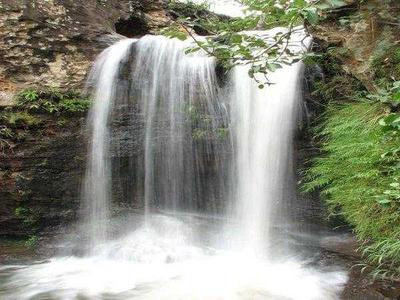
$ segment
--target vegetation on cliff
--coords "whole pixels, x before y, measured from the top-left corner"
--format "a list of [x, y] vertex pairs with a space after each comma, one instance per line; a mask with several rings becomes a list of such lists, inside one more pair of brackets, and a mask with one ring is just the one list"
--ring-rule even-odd
[[399, 153], [400, 149], [399, 116], [394, 121], [385, 103], [358, 100], [357, 102], [340, 104], [330, 104], [325, 115], [325, 121], [320, 125], [317, 136], [321, 144], [321, 156], [315, 158], [307, 174], [309, 181], [305, 186], [309, 189], [322, 188], [323, 194], [332, 214], [340, 214], [353, 225], [358, 238], [363, 242], [362, 250], [370, 264], [380, 267], [375, 271], [380, 272], [385, 269], [396, 270], [400, 264], [400, 247], [398, 240], [400, 233], [400, 212], [399, 208], [400, 192], [400, 176]]
[[69, 91], [63, 92], [55, 90], [43, 90], [39, 91], [34, 89], [29, 89], [20, 93], [17, 97], [18, 108], [34, 112], [56, 114], [66, 114], [70, 113], [72, 114], [87, 113], [91, 103], [90, 99], [75, 91]]
[[340, 215], [351, 224], [360, 242], [360, 250], [364, 257], [366, 267], [372, 267], [374, 276], [399, 278], [400, 272], [400, 205], [400, 71], [399, 48], [397, 39], [399, 32], [398, 26], [393, 21], [399, 8], [393, 1], [385, 1], [378, 4], [374, 1], [365, 1], [354, 12], [316, 28], [314, 32], [323, 48], [318, 50], [322, 56], [316, 61], [323, 67], [326, 77], [314, 83], [312, 89], [315, 99], [324, 106], [325, 113], [315, 121], [316, 134], [314, 138], [316, 146], [320, 148], [320, 154], [312, 160], [306, 174], [308, 181], [305, 185], [306, 190], [320, 189], [332, 215]]
[[64, 126], [68, 117], [75, 117], [83, 116], [89, 109], [91, 101], [88, 97], [82, 96], [79, 92], [73, 91], [62, 92], [57, 90], [44, 90], [28, 89], [19, 93], [16, 97], [16, 105], [0, 110], [0, 153], [12, 148], [13, 142], [23, 140], [27, 131], [34, 132], [46, 127], [46, 124], [55, 120], [58, 126]]

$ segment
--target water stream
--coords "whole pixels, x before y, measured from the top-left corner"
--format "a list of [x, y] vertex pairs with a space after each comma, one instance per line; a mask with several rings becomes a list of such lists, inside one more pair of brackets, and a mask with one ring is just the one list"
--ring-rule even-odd
[[[155, 36], [146, 36], [138, 40], [124, 40], [105, 50], [98, 58], [89, 77], [88, 88], [92, 91], [95, 101], [89, 117], [89, 155], [83, 195], [83, 215], [79, 241], [71, 247], [83, 254], [63, 254], [44, 262], [2, 267], [1, 298], [6, 299], [206, 299], [337, 299], [347, 276], [341, 271], [317, 267], [293, 250], [282, 228], [295, 228], [290, 218], [290, 202], [294, 201], [293, 142], [301, 99], [302, 63], [287, 66], [271, 75], [272, 84], [262, 89], [249, 77], [246, 66], [238, 66], [227, 75], [220, 74], [215, 60], [202, 53], [185, 54], [186, 43]], [[115, 214], [112, 209], [117, 203], [115, 186], [120, 176], [114, 166], [122, 166], [129, 179], [124, 181], [125, 204], [137, 207], [136, 213]]]

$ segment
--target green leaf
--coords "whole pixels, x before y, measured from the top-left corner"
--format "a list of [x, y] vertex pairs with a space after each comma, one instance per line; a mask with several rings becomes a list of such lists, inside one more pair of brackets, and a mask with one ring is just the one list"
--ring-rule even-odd
[[400, 102], [400, 91], [395, 93], [392, 95], [392, 101], [395, 102]]
[[280, 64], [276, 63], [267, 63], [266, 65], [267, 69], [273, 72], [277, 70], [278, 69], [282, 68], [282, 66]]
[[393, 201], [387, 198], [379, 198], [377, 201], [379, 204], [386, 205], [391, 203]]
[[311, 24], [316, 24], [319, 20], [318, 9], [315, 7], [307, 7], [303, 9], [302, 14], [305, 19], [306, 20]]
[[244, 40], [243, 39], [242, 35], [238, 34], [234, 34], [233, 36], [232, 34], [231, 41], [233, 43], [240, 43]]

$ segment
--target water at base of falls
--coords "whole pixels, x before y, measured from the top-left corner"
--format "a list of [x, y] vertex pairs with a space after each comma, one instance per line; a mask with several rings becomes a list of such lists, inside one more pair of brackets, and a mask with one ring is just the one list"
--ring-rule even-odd
[[[184, 55], [186, 45], [161, 37], [146, 36], [138, 41], [125, 40], [105, 50], [96, 63], [89, 79], [94, 91], [95, 104], [90, 115], [91, 142], [83, 196], [85, 214], [79, 235], [84, 237], [72, 245], [72, 250], [78, 248], [85, 255], [61, 255], [48, 260], [25, 265], [0, 266], [0, 299], [171, 299], [175, 300], [296, 299], [302, 300], [337, 299], [347, 277], [345, 273], [331, 268], [317, 267], [313, 260], [286, 250], [291, 249], [289, 236], [281, 229], [294, 227], [287, 211], [292, 195], [292, 139], [296, 122], [301, 64], [286, 67], [272, 76], [275, 84], [262, 90], [248, 77], [246, 68], [237, 67], [223, 87], [218, 83], [215, 60], [202, 54]], [[111, 147], [120, 156], [125, 155], [126, 164], [125, 173], [132, 175], [127, 181], [129, 198], [141, 203], [144, 213], [113, 217], [111, 208], [113, 179]], [[125, 128], [121, 139], [116, 141], [114, 123]], [[130, 131], [136, 132], [131, 139], [126, 133]]]
[[224, 248], [218, 234], [218, 221], [196, 216], [182, 216], [152, 215], [149, 220], [150, 226], [139, 226], [138, 216], [133, 216], [131, 228], [136, 224], [137, 229], [99, 247], [97, 255], [86, 257], [57, 257], [45, 262], [38, 262], [31, 265], [20, 265], [0, 267], [0, 277], [9, 283], [0, 288], [1, 299], [116, 299], [215, 300], [294, 299], [305, 300], [336, 299], [347, 276], [339, 271], [311, 267], [309, 262], [291, 258], [283, 260], [266, 260]]

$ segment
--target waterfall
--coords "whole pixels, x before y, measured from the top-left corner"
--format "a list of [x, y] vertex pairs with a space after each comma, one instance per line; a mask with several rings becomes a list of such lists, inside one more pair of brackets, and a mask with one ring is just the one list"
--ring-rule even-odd
[[189, 56], [184, 54], [187, 44], [174, 41], [163, 37], [146, 36], [136, 43], [135, 59], [132, 70], [132, 86], [131, 93], [140, 113], [144, 115], [144, 194], [146, 213], [155, 208], [174, 211], [184, 210], [195, 211], [206, 208], [201, 204], [205, 197], [209, 197], [210, 210], [217, 210], [218, 197], [223, 197], [220, 189], [216, 191], [201, 182], [201, 177], [205, 172], [207, 160], [212, 160], [216, 163], [217, 173], [215, 185], [219, 188], [224, 185], [221, 176], [223, 172], [220, 159], [221, 155], [221, 142], [215, 140], [214, 136], [220, 128], [226, 128], [223, 103], [219, 98], [219, 90], [215, 70], [216, 66], [214, 59], [201, 54]]
[[83, 193], [86, 214], [85, 216], [88, 226], [87, 234], [90, 239], [90, 248], [93, 248], [96, 244], [105, 242], [107, 234], [107, 224], [109, 217], [109, 206], [111, 201], [110, 184], [111, 173], [110, 169], [109, 152], [109, 124], [110, 111], [113, 106], [117, 88], [119, 70], [124, 59], [126, 58], [133, 40], [124, 40], [117, 43], [104, 51], [98, 58], [89, 76], [89, 84], [94, 86], [94, 104], [89, 116], [89, 120], [91, 135], [91, 141], [89, 147], [89, 155]]
[[83, 229], [79, 236], [86, 236], [88, 242], [82, 245], [81, 240], [73, 245], [74, 249], [85, 250], [83, 255], [58, 256], [48, 261], [11, 270], [5, 282], [0, 284], [6, 291], [6, 299], [54, 298], [63, 300], [80, 298], [95, 299], [107, 297], [115, 299], [195, 299], [202, 300], [281, 299], [304, 300], [337, 299], [347, 276], [342, 272], [310, 265], [309, 260], [285, 250], [290, 248], [284, 233], [282, 227], [290, 223], [290, 204], [293, 199], [293, 140], [301, 97], [300, 86], [302, 75], [302, 63], [286, 66], [270, 75], [271, 84], [262, 89], [249, 77], [247, 66], [237, 66], [227, 74], [221, 72], [216, 60], [201, 52], [185, 54], [185, 49], [191, 44], [156, 36], [145, 36], [138, 40], [123, 40], [105, 50], [96, 61], [88, 81], [88, 89], [95, 99], [88, 120], [89, 151], [83, 191]]
[[[114, 141], [109, 131], [113, 120], [131, 111], [127, 118], [128, 127], [140, 122], [143, 133], [130, 137], [137, 140], [143, 152], [130, 159], [129, 167], [124, 171], [133, 174], [137, 182], [129, 182], [136, 194], [136, 199], [142, 199], [145, 219], [155, 211], [166, 210], [173, 213], [186, 211], [191, 212], [205, 211], [209, 214], [222, 214], [238, 220], [240, 230], [235, 232], [235, 246], [261, 256], [267, 255], [268, 244], [272, 238], [271, 230], [276, 224], [287, 222], [283, 208], [290, 199], [292, 141], [297, 113], [301, 63], [285, 67], [268, 76], [273, 83], [260, 90], [255, 80], [248, 76], [247, 66], [235, 66], [225, 86], [221, 86], [216, 73], [216, 60], [202, 53], [186, 55], [185, 50], [190, 44], [155, 36], [146, 36], [136, 42], [129, 40], [118, 43], [101, 54], [94, 67], [89, 82], [95, 82], [95, 102], [90, 119], [92, 131], [89, 163], [87, 171], [84, 197], [89, 209], [89, 234], [92, 248], [105, 242], [111, 197], [110, 143]], [[234, 214], [229, 214], [228, 207], [234, 208]], [[123, 112], [118, 111], [118, 107], [123, 107]], [[116, 147], [126, 148], [125, 144]]]
[[[107, 225], [110, 219], [110, 208], [112, 201], [112, 178], [110, 144], [114, 144], [114, 150], [118, 152], [130, 152], [127, 172], [132, 174], [133, 181], [127, 183], [136, 194], [133, 201], [142, 201], [141, 205], [144, 209], [145, 219], [154, 211], [164, 210], [171, 212], [184, 211], [195, 212], [203, 210], [212, 213], [218, 213], [227, 197], [229, 168], [226, 157], [230, 147], [229, 140], [221, 136], [228, 127], [228, 113], [218, 85], [215, 60], [204, 54], [185, 55], [185, 49], [191, 44], [181, 43], [164, 37], [146, 36], [138, 41], [128, 40], [120, 42], [106, 50], [99, 56], [89, 77], [88, 86], [93, 88], [94, 104], [89, 119], [91, 139], [88, 164], [83, 194], [86, 216], [89, 253], [93, 255], [93, 249], [107, 241]], [[117, 140], [111, 134], [114, 122], [118, 123], [120, 119], [126, 119], [130, 128], [139, 123], [142, 130], [132, 136], [141, 149], [136, 156], [130, 155], [136, 150]], [[212, 174], [213, 178], [206, 178], [207, 174]]]
[[[290, 223], [286, 209], [293, 197], [292, 143], [301, 92], [299, 85], [302, 67], [300, 63], [284, 67], [269, 75], [270, 84], [260, 89], [256, 81], [248, 76], [248, 69], [245, 65], [235, 67], [222, 87], [217, 77], [216, 60], [200, 52], [186, 56], [185, 50], [191, 44], [154, 36], [146, 36], [136, 42], [129, 40], [118, 43], [104, 52], [96, 62], [90, 77], [95, 84], [95, 104], [91, 112], [92, 140], [84, 196], [89, 212], [89, 232], [91, 249], [106, 242], [107, 223], [110, 218], [109, 208], [111, 201], [111, 179], [113, 175], [110, 168], [110, 144], [116, 144], [114, 152], [135, 152], [127, 145], [118, 143], [110, 133], [113, 121], [123, 118], [130, 128], [140, 123], [141, 133], [136, 132], [130, 138], [136, 140], [142, 150], [135, 155], [129, 155], [128, 167], [124, 171], [132, 175], [133, 181], [126, 183], [135, 194], [130, 200], [141, 201], [146, 221], [154, 212], [165, 211], [175, 213], [204, 211], [209, 214], [218, 214], [231, 218], [239, 230], [228, 230], [225, 234], [235, 247], [252, 255], [268, 257], [272, 240], [277, 249], [277, 236], [283, 241], [281, 228]], [[292, 41], [289, 46], [292, 51], [302, 51], [304, 47], [298, 42]], [[291, 40], [303, 40], [303, 33], [295, 32]], [[256, 32], [267, 40], [270, 32]]]
[[240, 230], [238, 235], [240, 248], [246, 250], [249, 254], [267, 256], [270, 244], [274, 238], [271, 231], [274, 226], [289, 222], [286, 218], [285, 208], [287, 203], [291, 201], [292, 178], [293, 174], [291, 169], [293, 134], [295, 129], [301, 91], [298, 80], [300, 76], [301, 64], [297, 64], [292, 66], [288, 66], [269, 75], [269, 79], [273, 84], [269, 85], [262, 89], [258, 88], [256, 81], [248, 76], [248, 68], [243, 66], [236, 67], [232, 76], [231, 104], [232, 116], [232, 129], [235, 140], [235, 155], [234, 159], [236, 166], [235, 183], [237, 216]]

